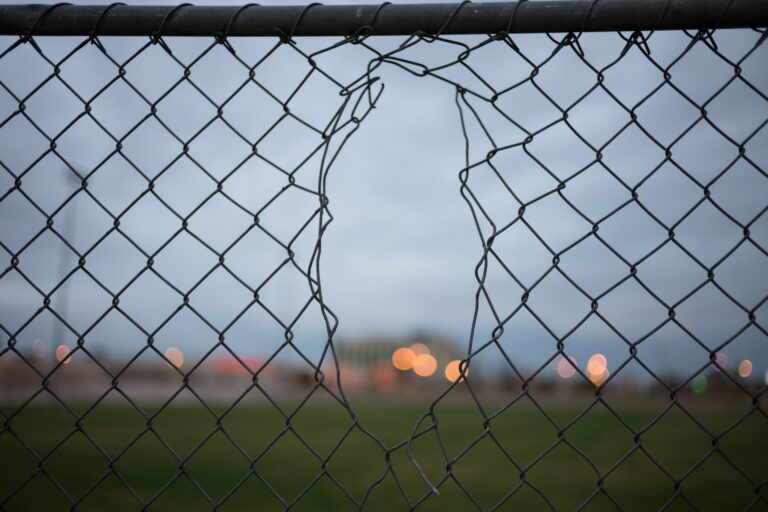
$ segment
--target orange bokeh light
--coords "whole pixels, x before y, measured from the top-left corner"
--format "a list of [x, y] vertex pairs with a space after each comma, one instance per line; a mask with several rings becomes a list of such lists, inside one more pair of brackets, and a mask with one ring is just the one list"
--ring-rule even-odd
[[598, 375], [594, 374], [589, 374], [590, 381], [596, 386], [600, 386], [609, 378], [610, 374], [609, 370], [605, 367], [604, 372]]
[[738, 367], [738, 373], [740, 377], [745, 378], [750, 377], [753, 368], [751, 360], [746, 359], [741, 361]]
[[587, 374], [591, 382], [596, 386], [602, 385], [609, 377], [610, 373], [607, 367], [607, 359], [604, 355], [597, 353], [590, 357], [587, 364]]
[[424, 344], [422, 343], [415, 343], [409, 346], [410, 350], [415, 354], [413, 355], [418, 356], [426, 354], [430, 354], [429, 348]]
[[416, 356], [415, 352], [409, 348], [398, 348], [393, 352], [392, 357], [392, 363], [395, 368], [399, 370], [404, 371], [410, 370], [413, 366], [414, 358], [415, 360]]
[[431, 354], [422, 354], [415, 357], [413, 361], [413, 372], [422, 377], [428, 377], [434, 374], [437, 368], [437, 361]]
[[62, 362], [62, 364], [68, 364], [71, 362], [71, 358], [68, 357], [71, 351], [70, 348], [62, 344], [57, 346], [55, 353], [57, 361]]
[[452, 360], [446, 365], [444, 375], [450, 382], [463, 381], [465, 376], [469, 376], [469, 372], [468, 368], [464, 368], [464, 376], [461, 375], [460, 365], [462, 361], [458, 360]]
[[607, 358], [603, 355], [598, 353], [590, 357], [587, 364], [587, 371], [590, 376], [599, 376], [607, 371]]
[[557, 364], [556, 369], [558, 375], [562, 378], [567, 379], [571, 377], [576, 374], [576, 362], [574, 358], [568, 356], [566, 357], [561, 357]]
[[178, 348], [174, 347], [170, 347], [165, 351], [164, 356], [169, 360], [171, 364], [177, 368], [179, 368], [183, 365], [184, 361], [184, 357], [182, 351]]

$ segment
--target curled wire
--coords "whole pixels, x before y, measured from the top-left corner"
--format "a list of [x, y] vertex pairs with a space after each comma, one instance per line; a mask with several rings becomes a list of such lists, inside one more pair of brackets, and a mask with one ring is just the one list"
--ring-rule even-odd
[[121, 2], [116, 2], [110, 4], [103, 9], [99, 14], [95, 20], [93, 26], [89, 32], [89, 36], [90, 42], [98, 47], [102, 52], [106, 53], [106, 50], [98, 38], [100, 26], [103, 20], [108, 12], [115, 7], [127, 5]]
[[260, 6], [258, 3], [247, 3], [236, 10], [229, 19], [224, 31], [217, 32], [215, 37], [218, 42], [223, 45], [234, 55], [237, 53], [228, 40], [233, 25], [239, 16], [247, 9]]

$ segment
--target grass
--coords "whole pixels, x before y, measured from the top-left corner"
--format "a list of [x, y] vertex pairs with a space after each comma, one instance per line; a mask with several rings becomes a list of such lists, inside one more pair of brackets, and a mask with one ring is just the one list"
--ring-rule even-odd
[[[272, 511], [284, 508], [272, 491], [290, 502], [306, 488], [321, 470], [321, 462], [289, 431], [270, 444], [285, 428], [285, 420], [268, 404], [244, 404], [225, 416], [217, 432], [215, 419], [200, 406], [175, 406], [160, 413], [147, 431], [145, 418], [129, 407], [102, 404], [86, 416], [78, 432], [71, 415], [56, 405], [30, 406], [13, 419], [12, 431], [0, 434], [0, 495], [4, 499], [23, 482], [28, 482], [3, 505], [7, 511], [67, 510], [71, 505], [62, 490], [83, 510], [119, 512], [142, 509], [126, 484], [153, 510], [209, 510], [226, 497], [220, 510]], [[446, 460], [433, 431], [415, 440], [411, 453], [433, 484], [440, 482], [440, 496], [430, 496], [417, 510], [438, 511], [489, 509], [520, 483], [520, 470], [502, 454], [501, 445], [520, 466], [527, 466], [548, 450], [525, 474], [526, 483], [500, 510], [549, 510], [547, 502], [556, 510], [574, 510], [597, 489], [597, 471], [604, 475], [605, 494], [599, 493], [586, 510], [616, 510], [609, 497], [626, 510], [657, 510], [675, 495], [674, 479], [682, 479], [681, 493], [669, 510], [692, 510], [682, 496], [699, 510], [742, 510], [755, 499], [755, 485], [732, 467], [729, 460], [754, 482], [764, 482], [768, 476], [768, 431], [765, 417], [755, 413], [720, 439], [720, 452], [712, 453], [711, 438], [675, 407], [641, 436], [642, 450], [634, 450], [633, 434], [604, 408], [595, 408], [566, 430], [565, 442], [557, 443], [557, 430], [532, 406], [511, 408], [491, 423], [494, 440], [487, 436], [464, 451], [483, 432], [483, 419], [470, 403], [439, 405], [440, 435], [449, 458], [464, 453], [453, 466], [452, 477], [444, 480]], [[358, 500], [387, 469], [382, 448], [355, 429], [339, 446], [328, 464], [328, 472]], [[343, 409], [328, 402], [305, 405], [292, 421], [293, 428], [323, 458], [334, 450], [351, 421]], [[425, 409], [424, 405], [378, 402], [358, 404], [357, 410], [365, 424], [389, 447], [406, 438]], [[354, 504], [326, 475], [318, 480], [292, 510], [355, 510]], [[402, 448], [392, 452], [392, 465], [404, 491], [413, 502], [430, 492]], [[382, 511], [409, 509], [390, 474], [370, 493], [365, 510]], [[707, 427], [718, 433], [739, 416], [712, 409], [699, 411], [695, 416]], [[642, 429], [659, 413], [625, 408], [619, 414], [633, 428]], [[561, 407], [550, 411], [557, 424], [566, 425], [579, 411]], [[18, 441], [42, 455], [64, 440], [38, 467], [38, 461]], [[96, 442], [114, 462], [119, 477], [110, 472], [109, 459], [92, 445]], [[252, 474], [242, 482], [258, 454], [254, 469], [272, 489]], [[185, 474], [178, 478], [180, 463], [170, 450], [183, 460]], [[475, 505], [465, 496], [458, 483], [476, 499]], [[764, 500], [754, 510], [768, 510]], [[672, 476], [667, 477], [648, 454]], [[207, 497], [192, 482], [192, 478], [206, 492]]]

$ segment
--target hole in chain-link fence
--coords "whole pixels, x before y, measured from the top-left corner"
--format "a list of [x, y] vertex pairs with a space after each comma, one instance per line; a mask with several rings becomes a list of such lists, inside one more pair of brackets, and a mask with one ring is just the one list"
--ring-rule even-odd
[[[374, 35], [384, 4], [351, 37], [298, 37], [313, 5], [267, 39], [229, 36], [246, 7], [233, 11], [215, 37], [174, 38], [164, 32], [191, 7], [167, 8], [153, 32], [143, 37], [97, 35], [118, 5], [102, 8], [89, 33], [66, 38], [36, 34], [58, 7], [43, 9], [23, 34], [3, 37], [0, 69], [0, 248], [7, 261], [0, 272], [0, 507], [4, 510], [198, 510], [461, 510], [760, 510], [768, 508], [765, 391], [768, 384], [768, 213], [768, 80], [764, 29], [717, 29], [727, 10], [710, 29], [515, 34], [511, 31], [517, 10], [498, 34], [453, 35], [450, 28], [472, 4], [456, 4], [437, 29], [396, 38]], [[451, 187], [470, 215], [444, 260], [434, 247], [447, 232], [435, 224], [456, 217], [419, 190], [397, 188], [398, 174], [417, 170], [430, 188]], [[357, 167], [355, 180], [376, 183], [376, 192], [345, 206], [343, 197], [363, 192], [327, 181], [339, 167]], [[344, 324], [361, 303], [372, 312], [346, 332]], [[382, 194], [393, 189], [413, 202]], [[329, 235], [341, 223], [346, 238]]]

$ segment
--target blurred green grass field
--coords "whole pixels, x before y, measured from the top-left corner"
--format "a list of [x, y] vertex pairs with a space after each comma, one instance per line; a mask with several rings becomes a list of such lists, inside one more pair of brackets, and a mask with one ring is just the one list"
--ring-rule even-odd
[[[271, 511], [285, 508], [262, 481], [252, 475], [233, 491], [250, 469], [249, 459], [231, 444], [228, 435], [253, 459], [264, 452], [253, 467], [288, 502], [298, 495], [320, 471], [322, 463], [289, 431], [263, 452], [285, 427], [285, 421], [270, 404], [243, 404], [224, 416], [219, 432], [214, 417], [201, 406], [174, 406], [161, 412], [142, 436], [147, 421], [131, 407], [100, 405], [83, 419], [82, 430], [111, 457], [117, 457], [113, 467], [152, 510], [210, 510], [214, 507], [189, 479], [194, 479], [215, 504], [226, 498], [219, 510]], [[633, 452], [603, 480], [607, 495], [599, 494], [585, 510], [617, 510], [611, 499], [627, 510], [657, 510], [675, 495], [673, 479], [685, 477], [669, 510], [694, 510], [685, 500], [701, 511], [743, 510], [757, 499], [755, 484], [768, 479], [768, 421], [757, 411], [719, 439], [719, 449], [690, 474], [689, 470], [712, 450], [712, 439], [675, 407], [641, 436], [642, 449]], [[9, 511], [69, 510], [71, 504], [46, 474], [52, 476], [78, 505], [78, 511], [131, 511], [143, 508], [118, 477], [110, 473], [109, 461], [82, 433], [76, 432], [47, 457], [38, 472], [38, 462], [21, 443], [43, 455], [76, 429], [74, 419], [63, 408], [52, 406], [30, 406], [12, 420], [12, 430], [0, 434], [0, 495], [4, 498], [36, 472], [35, 476], [0, 508]], [[567, 429], [565, 438], [526, 472], [526, 483], [499, 510], [574, 510], [596, 490], [596, 470], [604, 474], [634, 446], [633, 434], [600, 404]], [[440, 495], [427, 498], [417, 510], [440, 511], [490, 509], [520, 482], [520, 472], [489, 437], [485, 437], [457, 461], [451, 477], [439, 487]], [[495, 440], [522, 466], [528, 465], [557, 441], [557, 430], [534, 406], [513, 407], [490, 423]], [[328, 472], [358, 500], [386, 470], [384, 450], [356, 429], [342, 442], [328, 464]], [[330, 454], [352, 421], [344, 409], [333, 403], [306, 404], [292, 419], [293, 427], [322, 458]], [[427, 410], [425, 405], [364, 401], [355, 405], [363, 424], [390, 447], [407, 438], [417, 419]], [[473, 404], [457, 403], [438, 406], [441, 439], [450, 458], [456, 456], [483, 432], [483, 419]], [[290, 510], [356, 510], [353, 502], [325, 475]], [[445, 477], [446, 460], [433, 431], [415, 441], [412, 453], [433, 484]], [[416, 502], [430, 490], [401, 449], [392, 452], [392, 464], [409, 499]], [[364, 510], [376, 511], [409, 509], [390, 474], [370, 494]], [[719, 433], [745, 412], [707, 409], [694, 414], [703, 426]], [[659, 411], [619, 408], [623, 421], [638, 430], [652, 421]], [[560, 426], [568, 423], [580, 410], [561, 407], [552, 409], [551, 416]], [[178, 478], [180, 463], [170, 450], [183, 460], [186, 474]], [[473, 495], [476, 505], [466, 498], [456, 481]], [[753, 510], [768, 510], [764, 498], [755, 504]], [[671, 478], [643, 453], [650, 454]], [[594, 468], [577, 453], [577, 449], [594, 464]], [[101, 479], [97, 488], [78, 500]], [[1, 407], [6, 415], [14, 408]]]

